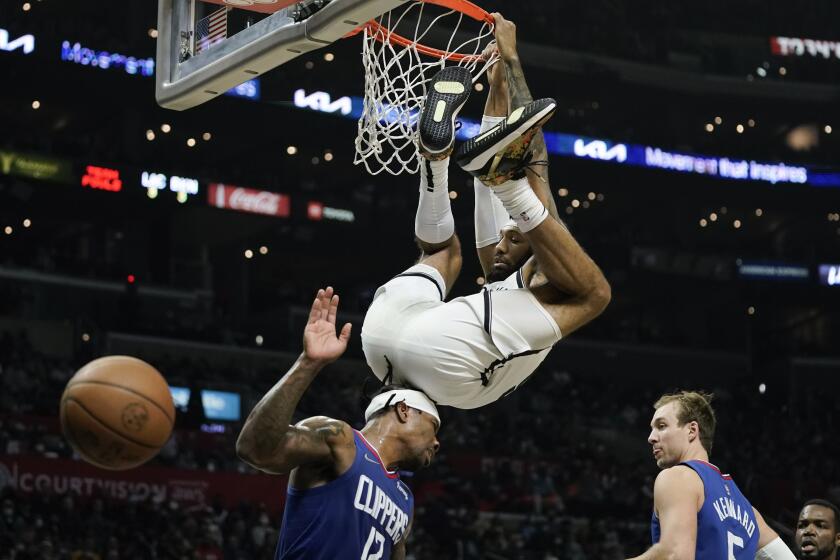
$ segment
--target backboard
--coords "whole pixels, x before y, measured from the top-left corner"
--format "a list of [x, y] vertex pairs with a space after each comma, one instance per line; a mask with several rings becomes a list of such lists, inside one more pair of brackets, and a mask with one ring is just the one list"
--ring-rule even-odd
[[158, 27], [156, 93], [157, 102], [166, 109], [183, 110], [199, 105], [300, 55], [328, 45], [352, 32], [368, 21], [403, 4], [409, 0], [306, 0], [298, 3], [293, 0], [158, 0]]

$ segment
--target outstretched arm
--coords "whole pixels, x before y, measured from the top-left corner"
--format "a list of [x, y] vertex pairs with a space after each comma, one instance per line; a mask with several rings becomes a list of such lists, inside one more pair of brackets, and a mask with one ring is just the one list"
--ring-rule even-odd
[[300, 398], [321, 369], [344, 354], [352, 326], [346, 323], [337, 337], [335, 327], [339, 297], [333, 294], [333, 289], [329, 287], [318, 291], [304, 333], [304, 351], [288, 372], [260, 401], [250, 413], [236, 443], [237, 453], [242, 460], [256, 468], [270, 473], [281, 474], [305, 464], [322, 465], [333, 463], [340, 471], [342, 466], [346, 467], [353, 458], [350, 454], [354, 449], [352, 430], [345, 422], [324, 417], [315, 417], [304, 420], [293, 426], [289, 425]]
[[[553, 219], [546, 219], [537, 227], [525, 233], [536, 258], [526, 268], [525, 272], [528, 285], [554, 319], [564, 337], [595, 318], [605, 309], [611, 298], [610, 287], [599, 268], [572, 236], [564, 223], [560, 220], [548, 180], [547, 165], [537, 166], [538, 171], [528, 170], [527, 175], [529, 186]], [[525, 79], [516, 46], [516, 26], [498, 13], [494, 13], [496, 41], [500, 56], [505, 68], [512, 108], [519, 107], [533, 101]], [[541, 131], [532, 141], [533, 161], [545, 160], [547, 153], [544, 137]]]
[[[475, 203], [474, 214], [475, 236], [477, 253], [485, 278], [491, 273], [495, 249], [500, 239], [500, 231], [509, 218], [508, 213], [499, 199], [493, 194], [491, 190], [474, 178], [474, 187]], [[484, 110], [484, 116], [482, 120], [482, 131], [493, 126], [493, 119], [503, 119], [508, 116], [510, 100], [506, 81], [504, 65], [501, 61], [497, 61], [487, 72], [489, 88]], [[484, 51], [483, 56], [488, 59], [495, 54], [496, 46], [492, 44]]]
[[[504, 66], [509, 92], [511, 108], [518, 108], [532, 102], [533, 98], [525, 79], [516, 44], [516, 25], [497, 12], [493, 14], [495, 21], [495, 35], [501, 61]], [[555, 201], [550, 188], [547, 163], [529, 168], [526, 173], [532, 188], [548, 210], [550, 215], [557, 220], [560, 220]], [[532, 161], [539, 162], [547, 162], [548, 154], [543, 132], [540, 130], [534, 137], [531, 143]]]

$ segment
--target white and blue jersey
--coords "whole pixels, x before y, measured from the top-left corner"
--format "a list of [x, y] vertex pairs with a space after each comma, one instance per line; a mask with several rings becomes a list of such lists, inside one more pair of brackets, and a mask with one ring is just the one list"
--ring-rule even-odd
[[365, 317], [360, 337], [368, 365], [380, 381], [406, 385], [423, 392], [436, 404], [471, 409], [487, 405], [507, 396], [524, 383], [542, 362], [561, 335], [558, 324], [526, 286], [519, 271], [475, 294], [444, 302], [446, 287], [442, 276], [435, 268], [421, 263], [411, 267], [379, 288]]
[[[697, 515], [697, 534], [695, 560], [754, 560], [758, 545], [759, 534], [753, 508], [740, 491], [729, 475], [724, 474], [712, 464], [697, 459], [679, 464], [689, 467], [699, 475], [704, 485], [704, 498], [703, 505]], [[660, 541], [661, 531], [658, 516], [654, 510], [651, 527], [653, 544]]]
[[387, 560], [391, 557], [393, 547], [405, 538], [413, 510], [413, 496], [410, 490], [400, 479], [398, 474], [387, 471], [375, 449], [367, 442], [361, 433], [354, 431], [356, 455], [351, 467], [339, 477], [325, 485], [302, 491], [289, 486], [280, 536], [275, 556], [276, 560]]

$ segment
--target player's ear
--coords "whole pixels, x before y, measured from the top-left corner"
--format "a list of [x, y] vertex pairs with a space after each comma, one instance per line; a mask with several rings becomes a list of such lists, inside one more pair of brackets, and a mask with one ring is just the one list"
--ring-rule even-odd
[[693, 441], [699, 437], [699, 425], [697, 421], [690, 421], [689, 424], [689, 441]]
[[406, 423], [408, 420], [409, 408], [405, 402], [400, 402], [395, 405], [394, 409], [398, 419], [402, 423]]

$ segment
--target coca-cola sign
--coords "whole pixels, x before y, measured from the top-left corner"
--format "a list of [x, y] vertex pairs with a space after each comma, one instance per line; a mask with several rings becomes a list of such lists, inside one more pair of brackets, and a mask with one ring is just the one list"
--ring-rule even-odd
[[290, 216], [290, 199], [288, 195], [217, 183], [209, 185], [208, 194], [208, 202], [212, 206], [245, 212], [272, 216], [285, 217]]

